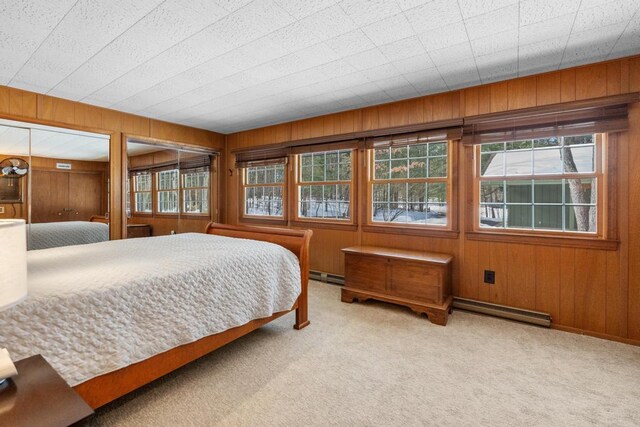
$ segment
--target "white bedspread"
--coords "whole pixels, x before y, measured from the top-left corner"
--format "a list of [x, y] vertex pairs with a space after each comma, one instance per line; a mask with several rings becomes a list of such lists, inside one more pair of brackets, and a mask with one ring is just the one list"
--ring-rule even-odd
[[65, 246], [87, 244], [101, 242], [109, 240], [109, 225], [103, 223], [83, 221], [71, 221], [67, 222], [35, 223], [29, 225], [28, 250], [46, 249]]
[[300, 292], [300, 273], [298, 261], [294, 254], [279, 246], [264, 242], [190, 233], [177, 235], [124, 240], [33, 251], [28, 252], [29, 295], [24, 302], [0, 314], [0, 347], [7, 347], [15, 360], [41, 353], [66, 380], [72, 386], [147, 358], [172, 348], [280, 311], [291, 309]]

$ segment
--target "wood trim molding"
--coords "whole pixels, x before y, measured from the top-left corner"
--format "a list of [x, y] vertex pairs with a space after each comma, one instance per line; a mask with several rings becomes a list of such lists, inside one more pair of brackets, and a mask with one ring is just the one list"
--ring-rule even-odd
[[460, 233], [456, 230], [439, 230], [431, 228], [384, 225], [375, 225], [367, 224], [362, 226], [362, 232], [383, 233], [399, 235], [421, 236], [452, 239], [457, 239]]
[[526, 244], [548, 246], [578, 248], [607, 250], [608, 251], [617, 251], [620, 242], [616, 240], [588, 238], [525, 234], [481, 231], [465, 232], [465, 237], [469, 240]]

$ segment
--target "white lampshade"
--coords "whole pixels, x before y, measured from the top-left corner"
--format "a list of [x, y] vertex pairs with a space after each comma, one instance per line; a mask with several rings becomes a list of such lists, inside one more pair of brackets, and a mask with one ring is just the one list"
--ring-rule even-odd
[[22, 301], [27, 295], [27, 261], [26, 238], [26, 225], [24, 220], [0, 220], [0, 264], [2, 272], [0, 276], [0, 311], [8, 308]]

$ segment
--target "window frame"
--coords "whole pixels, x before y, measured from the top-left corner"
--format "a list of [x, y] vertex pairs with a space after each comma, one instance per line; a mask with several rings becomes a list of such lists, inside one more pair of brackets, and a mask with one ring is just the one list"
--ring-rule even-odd
[[[153, 172], [149, 171], [143, 171], [146, 173], [135, 173], [130, 175], [130, 179], [133, 181], [130, 185], [130, 196], [131, 216], [136, 215], [154, 215], [154, 202], [155, 198], [154, 193], [154, 187], [155, 181]], [[151, 196], [151, 211], [137, 211], [136, 193], [149, 193]], [[137, 191], [137, 178], [142, 175], [148, 175], [150, 179], [150, 190], [146, 191]]]
[[[563, 247], [573, 247], [616, 250], [618, 246], [617, 233], [616, 191], [617, 133], [593, 132], [596, 136], [594, 144], [594, 158], [595, 168], [594, 172], [569, 174], [550, 174], [506, 176], [494, 176], [480, 177], [481, 163], [481, 144], [465, 145], [465, 155], [468, 159], [470, 168], [467, 179], [467, 198], [469, 202], [466, 211], [467, 223], [465, 235], [471, 240], [492, 241], [532, 244], [546, 244]], [[564, 231], [545, 229], [521, 228], [505, 228], [480, 227], [480, 182], [485, 181], [511, 181], [571, 179], [596, 178], [596, 232]], [[562, 203], [563, 208], [568, 205]]]
[[[358, 204], [356, 184], [357, 183], [356, 176], [358, 175], [357, 166], [357, 158], [358, 150], [354, 148], [330, 149], [315, 152], [295, 154], [293, 157], [293, 179], [291, 203], [292, 215], [292, 221], [299, 224], [310, 223], [315, 225], [344, 226], [352, 226], [357, 224], [358, 210]], [[304, 217], [299, 215], [300, 195], [300, 190], [302, 186], [322, 186], [325, 185], [349, 185], [349, 206], [350, 212], [349, 219]], [[351, 153], [351, 179], [347, 181], [346, 180], [324, 181], [315, 181], [307, 182], [301, 180], [302, 174], [302, 166], [301, 157], [306, 154], [325, 154], [334, 152], [338, 153], [348, 151]]]
[[[155, 184], [155, 191], [154, 214], [161, 216], [178, 216], [182, 214], [181, 209], [181, 201], [180, 192], [181, 188], [180, 181], [180, 170], [178, 167], [174, 169], [161, 170], [153, 172]], [[173, 212], [164, 212], [160, 210], [160, 194], [161, 192], [169, 193], [173, 192], [177, 193], [177, 210]], [[178, 172], [177, 188], [168, 189], [162, 190], [160, 188], [160, 174], [164, 172]]]
[[[283, 168], [283, 183], [257, 184], [247, 184], [247, 174], [249, 169], [253, 167], [270, 166], [263, 164], [249, 165], [240, 169], [240, 173], [238, 175], [240, 183], [239, 212], [239, 218], [240, 222], [253, 223], [258, 223], [266, 221], [272, 224], [285, 225], [288, 223], [288, 188], [290, 168], [290, 163], [287, 156], [287, 161], [280, 163], [275, 163], [275, 165], [282, 164]], [[274, 187], [281, 186], [282, 190], [282, 216], [254, 215], [246, 214], [246, 188], [267, 187]]]
[[[457, 227], [457, 207], [455, 203], [457, 199], [457, 164], [458, 158], [457, 153], [458, 147], [457, 140], [448, 139], [440, 141], [424, 142], [428, 143], [437, 143], [446, 142], [447, 149], [446, 177], [435, 177], [374, 180], [375, 156], [375, 148], [365, 148], [365, 159], [366, 169], [363, 181], [365, 188], [365, 206], [363, 210], [363, 231], [375, 232], [452, 238], [457, 238], [459, 234]], [[373, 221], [373, 185], [377, 183], [397, 183], [400, 182], [445, 182], [447, 194], [446, 200], [447, 212], [447, 225], [399, 223], [389, 223]], [[408, 146], [416, 144], [408, 144]]]
[[[180, 207], [179, 205], [180, 215], [186, 215], [190, 217], [211, 217], [212, 201], [212, 171], [210, 167], [205, 167], [203, 168], [199, 168], [180, 170], [179, 185], [180, 190], [179, 199]], [[185, 198], [184, 193], [189, 190], [207, 190], [207, 212], [186, 212], [185, 207]], [[204, 187], [185, 187], [184, 184], [185, 175], [195, 172], [206, 172], [208, 177], [208, 186]]]

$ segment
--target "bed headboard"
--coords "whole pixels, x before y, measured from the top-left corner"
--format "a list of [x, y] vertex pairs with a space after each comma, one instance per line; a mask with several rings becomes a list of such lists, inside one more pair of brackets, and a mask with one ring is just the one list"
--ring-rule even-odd
[[308, 268], [308, 257], [309, 245], [312, 234], [312, 230], [299, 230], [278, 228], [251, 226], [231, 225], [210, 222], [206, 228], [205, 233], [210, 234], [231, 237], [250, 239], [269, 242], [282, 246], [294, 253], [300, 261], [302, 269], [303, 260]]

